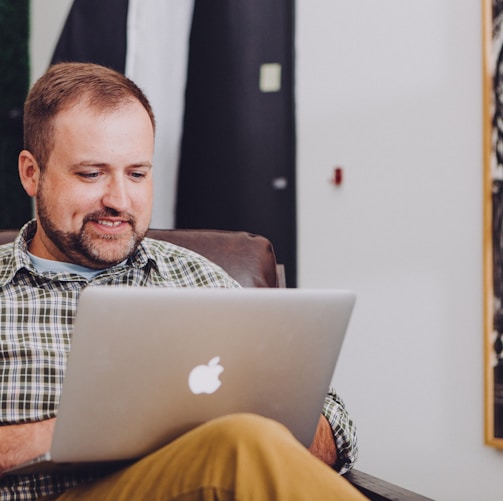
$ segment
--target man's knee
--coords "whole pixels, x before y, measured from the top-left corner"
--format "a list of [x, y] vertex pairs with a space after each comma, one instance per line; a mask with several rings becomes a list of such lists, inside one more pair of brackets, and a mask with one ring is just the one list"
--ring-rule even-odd
[[208, 422], [204, 425], [216, 433], [222, 434], [222, 436], [228, 436], [231, 440], [234, 435], [239, 437], [243, 435], [257, 436], [258, 435], [263, 436], [271, 434], [275, 436], [283, 434], [290, 434], [286, 427], [274, 420], [256, 414], [248, 413], [236, 413], [216, 418]]
[[203, 425], [206, 436], [214, 438], [220, 446], [225, 445], [232, 447], [240, 445], [247, 446], [253, 445], [254, 448], [260, 448], [261, 444], [268, 447], [274, 442], [287, 440], [288, 441], [294, 440], [289, 430], [281, 424], [274, 420], [256, 414], [248, 413], [237, 413], [228, 415], [218, 418], [212, 420]]

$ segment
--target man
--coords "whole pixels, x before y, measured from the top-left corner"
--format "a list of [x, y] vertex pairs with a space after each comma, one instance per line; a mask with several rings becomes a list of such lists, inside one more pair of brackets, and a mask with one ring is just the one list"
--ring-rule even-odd
[[[54, 66], [34, 85], [25, 103], [25, 149], [19, 154], [19, 174], [25, 191], [36, 200], [36, 220], [25, 225], [14, 243], [0, 247], [0, 339], [1, 347], [0, 382], [0, 471], [48, 451], [54, 426], [79, 292], [89, 284], [177, 287], [235, 287], [239, 286], [221, 269], [196, 254], [170, 244], [144, 238], [150, 222], [152, 199], [152, 163], [155, 122], [148, 100], [133, 82], [112, 70], [94, 64], [64, 63]], [[333, 393], [328, 394], [311, 451], [306, 450], [279, 423], [254, 415], [231, 415], [209, 422], [134, 464], [109, 475], [102, 470], [0, 477], [0, 498], [5, 501], [35, 499], [128, 499], [361, 499], [360, 494], [318, 458], [342, 471], [348, 469], [356, 458], [355, 431], [339, 398]]]

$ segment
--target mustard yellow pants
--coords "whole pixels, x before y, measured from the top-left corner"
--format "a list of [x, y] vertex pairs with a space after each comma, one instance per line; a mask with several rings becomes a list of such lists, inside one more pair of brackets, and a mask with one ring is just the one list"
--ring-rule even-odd
[[90, 500], [95, 501], [193, 501], [223, 501], [234, 500], [245, 501], [284, 500], [293, 501], [300, 500], [313, 501], [342, 500], [346, 501], [366, 499], [342, 477], [315, 457], [293, 437], [286, 428], [274, 421], [251, 414], [235, 414], [216, 419], [193, 430], [154, 453], [133, 464], [98, 481], [71, 489], [56, 499], [60, 501]]

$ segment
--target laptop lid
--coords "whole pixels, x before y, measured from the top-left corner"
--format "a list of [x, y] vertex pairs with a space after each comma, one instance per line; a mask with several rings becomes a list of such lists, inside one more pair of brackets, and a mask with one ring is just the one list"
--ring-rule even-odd
[[288, 427], [304, 445], [310, 446], [341, 347], [355, 298], [351, 292], [334, 290], [272, 289], [184, 289], [129, 287], [89, 287], [83, 291], [78, 307], [72, 344], [51, 452], [54, 462], [89, 462], [133, 459], [145, 455], [200, 424], [221, 415], [238, 412], [252, 412], [276, 419]]

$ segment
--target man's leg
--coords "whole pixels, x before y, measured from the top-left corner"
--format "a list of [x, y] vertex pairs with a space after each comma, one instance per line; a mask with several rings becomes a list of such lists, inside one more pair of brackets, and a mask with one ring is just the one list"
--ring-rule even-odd
[[132, 465], [90, 485], [77, 487], [59, 497], [57, 501], [73, 501], [87, 499], [99, 501], [142, 500], [156, 501], [181, 500], [225, 501], [232, 500], [246, 501], [269, 500], [342, 500], [346, 501], [366, 499], [344, 479], [314, 456], [296, 440], [286, 428], [272, 420], [249, 414], [237, 414], [223, 417], [207, 423], [191, 431], [163, 448]]

